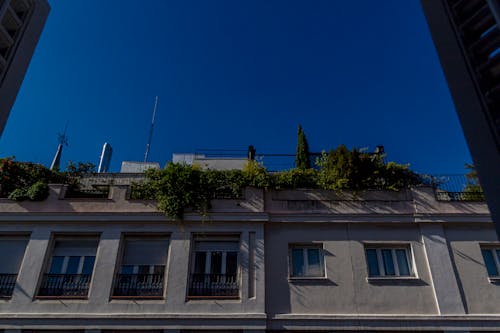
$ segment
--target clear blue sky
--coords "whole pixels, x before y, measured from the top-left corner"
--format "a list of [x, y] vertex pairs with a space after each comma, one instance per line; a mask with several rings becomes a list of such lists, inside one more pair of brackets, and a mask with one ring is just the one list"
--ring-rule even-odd
[[371, 150], [380, 144], [385, 145], [389, 160], [410, 164], [416, 171], [432, 173], [462, 173], [470, 157], [438, 59], [418, 0], [351, 1], [231, 0], [168, 1], [164, 0], [51, 0], [52, 9], [0, 143], [0, 156], [16, 156], [18, 160], [34, 161], [49, 165], [57, 146], [57, 135], [68, 121], [69, 145], [63, 153], [63, 166], [68, 160], [97, 162], [103, 143], [110, 142], [114, 149], [112, 169], [117, 171], [122, 160], [143, 160], [155, 94], [160, 97], [150, 159], [164, 164], [174, 152], [192, 152], [197, 148], [245, 149], [251, 143], [260, 152], [295, 152], [297, 123], [303, 124], [313, 151], [328, 149], [343, 143], [350, 147], [367, 147]]

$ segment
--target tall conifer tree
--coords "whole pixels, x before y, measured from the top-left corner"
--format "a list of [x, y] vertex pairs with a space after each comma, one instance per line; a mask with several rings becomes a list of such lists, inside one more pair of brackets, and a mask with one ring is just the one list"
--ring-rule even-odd
[[309, 152], [309, 148], [306, 136], [300, 124], [299, 123], [298, 130], [298, 138], [295, 163], [296, 167], [297, 168], [303, 170], [311, 168]]

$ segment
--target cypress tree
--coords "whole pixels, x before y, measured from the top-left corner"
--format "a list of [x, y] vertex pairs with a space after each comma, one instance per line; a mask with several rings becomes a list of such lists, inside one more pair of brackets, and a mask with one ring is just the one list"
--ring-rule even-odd
[[308, 169], [311, 167], [310, 163], [309, 148], [306, 136], [300, 124], [298, 127], [298, 138], [296, 154], [295, 162], [296, 168], [303, 170]]

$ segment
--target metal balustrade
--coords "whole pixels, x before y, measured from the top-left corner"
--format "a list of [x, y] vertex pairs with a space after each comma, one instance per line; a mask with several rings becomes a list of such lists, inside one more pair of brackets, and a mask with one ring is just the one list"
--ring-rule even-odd
[[441, 201], [478, 201], [476, 202], [486, 201], [481, 187], [479, 183], [476, 179], [462, 175], [424, 175], [422, 178], [424, 184], [432, 186], [435, 192], [436, 200]]
[[164, 278], [164, 274], [117, 274], [115, 282], [114, 291], [113, 296], [146, 297], [159, 297], [163, 296]]
[[0, 274], [0, 298], [6, 298], [11, 297], [16, 283], [17, 275], [18, 274]]
[[193, 297], [239, 297], [239, 286], [236, 274], [191, 274], [188, 296]]
[[91, 274], [45, 274], [43, 277], [40, 289], [38, 295], [40, 296], [63, 297], [87, 297], [91, 278]]

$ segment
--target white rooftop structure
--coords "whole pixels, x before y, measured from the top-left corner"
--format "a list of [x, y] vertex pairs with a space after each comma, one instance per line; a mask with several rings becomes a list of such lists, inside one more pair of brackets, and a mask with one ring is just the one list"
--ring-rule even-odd
[[172, 159], [173, 163], [184, 163], [190, 165], [197, 165], [204, 169], [219, 170], [241, 170], [249, 160], [247, 158], [235, 157], [208, 157], [204, 154], [184, 154], [174, 153]]
[[144, 173], [146, 170], [151, 169], [160, 169], [160, 164], [156, 162], [143, 162], [127, 161], [123, 161], [121, 167], [120, 173]]

